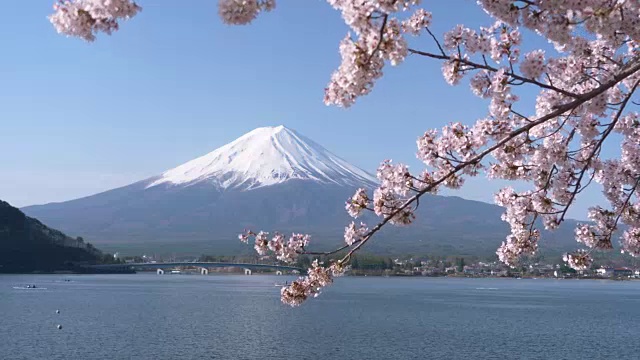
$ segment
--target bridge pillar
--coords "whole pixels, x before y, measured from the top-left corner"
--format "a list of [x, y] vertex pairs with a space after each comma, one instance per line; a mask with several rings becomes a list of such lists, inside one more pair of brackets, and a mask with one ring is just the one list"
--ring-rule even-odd
[[276, 271], [276, 275], [282, 275], [283, 274], [282, 271], [278, 270]]
[[244, 274], [247, 275], [251, 275], [252, 273], [251, 269], [245, 268], [244, 270]]
[[201, 268], [201, 275], [208, 275], [209, 271], [207, 268]]
[[157, 275], [162, 275], [164, 274], [164, 270], [160, 269], [157, 269]]

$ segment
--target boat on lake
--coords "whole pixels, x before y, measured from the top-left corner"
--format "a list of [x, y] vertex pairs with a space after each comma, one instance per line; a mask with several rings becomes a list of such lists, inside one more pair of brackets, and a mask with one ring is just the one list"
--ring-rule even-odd
[[41, 290], [47, 289], [42, 287], [38, 287], [35, 285], [27, 285], [25, 286], [15, 286], [12, 288], [17, 289], [23, 289], [34, 290], [38, 290], [43, 289]]

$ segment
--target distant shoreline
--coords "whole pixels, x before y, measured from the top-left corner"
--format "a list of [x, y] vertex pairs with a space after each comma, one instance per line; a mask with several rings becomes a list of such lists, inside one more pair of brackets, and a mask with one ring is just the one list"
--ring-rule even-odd
[[597, 280], [620, 281], [627, 281], [640, 280], [640, 278], [624, 278], [590, 277], [522, 277], [500, 276], [431, 276], [409, 275], [344, 275], [350, 277], [373, 277], [396, 278], [435, 278], [458, 279], [499, 279], [528, 280]]
[[[374, 274], [360, 274], [354, 275], [345, 273], [344, 277], [354, 277], [358, 278], [365, 277], [388, 278], [416, 278], [449, 279], [493, 279], [532, 280], [596, 280], [619, 281], [638, 281], [640, 278], [630, 277], [632, 278], [610, 277], [595, 277], [591, 276], [581, 277], [546, 277], [526, 276], [522, 277], [502, 276], [458, 276], [454, 275], [432, 276], [411, 275], [403, 274], [386, 275]], [[83, 272], [61, 271], [53, 272], [31, 272], [27, 273], [11, 272], [0, 273], [0, 276], [5, 275], [72, 275], [76, 276], [83, 275], [119, 275], [126, 274], [130, 275], [135, 274], [156, 274], [151, 271], [126, 272]], [[203, 275], [190, 273], [174, 274], [165, 274], [157, 276], [227, 276], [231, 275], [254, 276], [259, 276], [264, 275], [289, 277], [294, 276], [299, 277], [299, 274], [289, 274], [277, 275], [273, 273], [254, 273], [250, 275], [245, 275], [239, 272], [212, 272], [207, 275]]]

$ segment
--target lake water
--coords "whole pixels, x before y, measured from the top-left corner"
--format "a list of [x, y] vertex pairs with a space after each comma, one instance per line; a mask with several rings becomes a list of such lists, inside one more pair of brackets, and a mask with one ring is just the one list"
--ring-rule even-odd
[[[279, 288], [273, 284], [292, 277], [252, 275], [134, 275], [2, 275], [0, 281], [0, 359], [60, 359], [69, 360], [108, 359], [576, 359], [639, 359], [640, 281], [549, 280], [341, 277], [319, 297], [298, 308], [290, 308], [279, 303]], [[28, 283], [47, 289], [34, 290], [13, 289]]]

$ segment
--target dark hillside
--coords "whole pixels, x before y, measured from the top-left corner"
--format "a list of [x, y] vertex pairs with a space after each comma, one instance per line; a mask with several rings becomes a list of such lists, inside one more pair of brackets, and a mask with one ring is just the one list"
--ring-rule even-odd
[[23, 212], [4, 201], [0, 201], [0, 272], [7, 273], [43, 272], [62, 271], [78, 271], [78, 265], [104, 262], [111, 260], [111, 256], [102, 253], [89, 243], [85, 243], [82, 238], [74, 239], [57, 230], [48, 227], [37, 220], [26, 216]]

